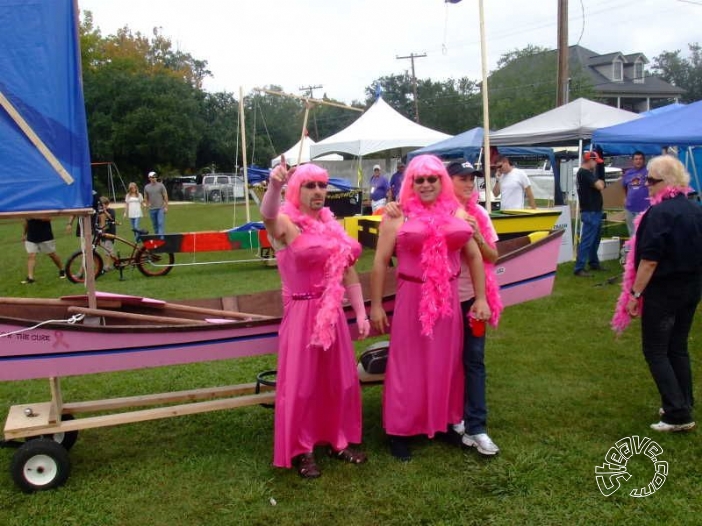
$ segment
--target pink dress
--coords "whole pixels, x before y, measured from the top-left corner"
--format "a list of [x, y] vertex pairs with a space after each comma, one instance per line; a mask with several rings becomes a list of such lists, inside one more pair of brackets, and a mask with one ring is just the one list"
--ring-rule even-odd
[[462, 419], [464, 382], [462, 358], [463, 326], [456, 279], [460, 271], [461, 249], [473, 234], [467, 221], [453, 218], [444, 229], [448, 250], [448, 258], [451, 272], [452, 316], [438, 318], [433, 330], [433, 339], [422, 335], [418, 311], [420, 303], [422, 272], [420, 261], [422, 245], [426, 235], [425, 228], [419, 221], [410, 219], [404, 223], [397, 235], [396, 250], [398, 264], [396, 300], [391, 329], [389, 354], [384, 385], [383, 411], [384, 427], [388, 434], [401, 436], [426, 435], [432, 438], [436, 432], [445, 432], [449, 424], [457, 423]]
[[[291, 244], [275, 253], [283, 285], [284, 314], [281, 325], [276, 387], [275, 411], [274, 466], [290, 468], [293, 457], [311, 451], [316, 444], [329, 444], [336, 450], [346, 448], [348, 443], [361, 443], [361, 396], [352, 339], [340, 304], [338, 309], [339, 321], [334, 344], [326, 351], [308, 346], [321, 301], [324, 263], [335, 246], [321, 235], [302, 232]], [[358, 244], [354, 258], [359, 257], [361, 248]]]

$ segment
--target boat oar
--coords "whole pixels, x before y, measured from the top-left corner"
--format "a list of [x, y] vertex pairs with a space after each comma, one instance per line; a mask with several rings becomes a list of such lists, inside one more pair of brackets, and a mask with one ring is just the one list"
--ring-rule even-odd
[[72, 306], [66, 310], [70, 313], [84, 314], [89, 316], [93, 316], [111, 318], [119, 318], [127, 320], [139, 321], [165, 325], [209, 325], [209, 323], [203, 320], [179, 318], [162, 316], [157, 316], [101, 309], [96, 309]]
[[272, 316], [261, 315], [257, 314], [234, 311], [216, 309], [192, 306], [166, 302], [156, 305], [144, 305], [159, 309], [166, 309], [181, 312], [214, 316], [222, 318], [245, 319], [271, 319]]

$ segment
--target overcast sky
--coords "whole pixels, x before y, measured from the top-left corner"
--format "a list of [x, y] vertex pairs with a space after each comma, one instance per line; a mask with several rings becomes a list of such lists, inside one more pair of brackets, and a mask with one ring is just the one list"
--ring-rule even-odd
[[[125, 26], [149, 35], [155, 26], [180, 49], [197, 59], [206, 60], [214, 76], [204, 83], [207, 91], [229, 91], [237, 94], [241, 85], [247, 93], [253, 87], [274, 84], [282, 86], [287, 92], [298, 93], [301, 86], [323, 85], [314, 96], [327, 95], [341, 101], [365, 100], [364, 88], [383, 75], [399, 74], [410, 69], [410, 60], [397, 60], [396, 56], [427, 53], [427, 57], [415, 60], [416, 77], [437, 80], [466, 76], [480, 80], [480, 62], [479, 9], [477, 0], [464, 0], [457, 4], [446, 4], [441, 0], [78, 0], [80, 8], [93, 13], [95, 23], [106, 36]], [[699, 22], [702, 18], [702, 0], [569, 0], [569, 45], [579, 44], [601, 54], [616, 51], [624, 53], [643, 52], [649, 60], [662, 52], [681, 49], [687, 57], [687, 44], [699, 41]], [[557, 0], [484, 0], [489, 70], [493, 69], [503, 53], [532, 44], [554, 49], [557, 37]]]

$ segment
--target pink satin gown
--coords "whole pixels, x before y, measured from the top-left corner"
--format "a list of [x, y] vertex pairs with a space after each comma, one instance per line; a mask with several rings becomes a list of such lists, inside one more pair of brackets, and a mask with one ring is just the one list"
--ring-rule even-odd
[[[290, 245], [275, 253], [283, 284], [284, 316], [281, 324], [276, 387], [274, 445], [274, 466], [289, 468], [295, 456], [311, 451], [317, 444], [329, 444], [336, 450], [346, 448], [349, 443], [360, 443], [362, 423], [361, 396], [352, 339], [340, 304], [338, 309], [339, 321], [336, 327], [336, 340], [328, 351], [308, 347], [320, 305], [325, 261], [335, 246], [322, 236], [303, 232]], [[358, 244], [354, 259], [360, 255], [361, 248]]]

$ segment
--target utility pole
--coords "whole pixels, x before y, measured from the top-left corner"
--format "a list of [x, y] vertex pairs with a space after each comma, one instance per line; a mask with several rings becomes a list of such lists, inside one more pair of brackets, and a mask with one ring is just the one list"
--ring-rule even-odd
[[[299, 91], [305, 92], [309, 96], [310, 100], [314, 98], [314, 90], [323, 88], [323, 85], [310, 85], [308, 86], [303, 86], [299, 87]], [[313, 117], [315, 132], [314, 140], [317, 141], [319, 140], [319, 135], [316, 118], [316, 112], [314, 112]]]
[[569, 95], [569, 60], [568, 37], [568, 0], [558, 0], [558, 28], [557, 32], [558, 46], [557, 86], [557, 96], [556, 107], [561, 106], [568, 103]]
[[411, 63], [412, 79], [413, 90], [415, 111], [415, 121], [419, 124], [418, 100], [417, 91], [417, 85], [415, 73], [414, 58], [423, 58], [427, 56], [426, 53], [420, 54], [411, 53], [409, 56], [396, 56], [396, 59], [410, 59]]

